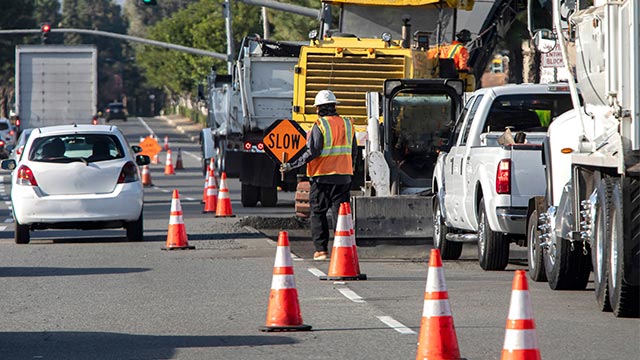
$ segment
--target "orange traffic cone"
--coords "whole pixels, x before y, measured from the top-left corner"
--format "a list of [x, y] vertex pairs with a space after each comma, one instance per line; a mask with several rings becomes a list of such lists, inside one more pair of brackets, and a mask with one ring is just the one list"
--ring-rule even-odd
[[178, 149], [178, 153], [175, 168], [175, 170], [179, 170], [184, 169], [181, 153], [181, 149], [179, 147]]
[[229, 191], [226, 182], [227, 177], [226, 172], [222, 172], [221, 177], [220, 186], [218, 196], [218, 200], [216, 208], [216, 217], [234, 217], [231, 203], [229, 195]]
[[289, 245], [288, 233], [282, 230], [279, 235], [270, 294], [266, 320], [266, 325], [259, 328], [262, 331], [270, 332], [273, 331], [306, 331], [311, 330], [311, 326], [303, 324], [298, 299], [298, 295], [295, 283], [294, 273]]
[[203, 213], [215, 213], [216, 211], [218, 200], [218, 192], [215, 177], [210, 169], [210, 173], [208, 177], [207, 192]]
[[531, 301], [528, 289], [528, 284], [524, 270], [516, 270], [512, 286], [512, 293], [510, 303], [509, 313], [506, 325], [506, 331], [501, 360], [540, 360], [541, 356], [538, 344], [533, 317]]
[[205, 181], [204, 185], [203, 196], [201, 203], [204, 204], [206, 203], [207, 193], [207, 189], [209, 181], [210, 174], [214, 174], [214, 178], [216, 186], [217, 186], [217, 180], [215, 177], [215, 167], [212, 160], [209, 164], [208, 170], [206, 173]]
[[166, 247], [161, 250], [191, 249], [195, 249], [195, 246], [189, 246], [187, 236], [186, 230], [183, 219], [183, 214], [179, 198], [179, 194], [177, 189], [174, 188], [172, 198], [169, 225], [166, 243]]
[[160, 163], [159, 156], [157, 153], [152, 157], [151, 164], [158, 164]]
[[440, 253], [439, 249], [432, 249], [430, 255], [429, 266], [424, 299], [423, 313], [421, 323], [416, 360], [460, 359], [459, 348], [448, 297]]
[[175, 174], [174, 167], [172, 163], [172, 155], [171, 150], [167, 150], [167, 158], [166, 158], [164, 174], [167, 175], [173, 175]]
[[164, 139], [164, 150], [167, 151], [169, 150], [168, 136], [165, 136]]
[[354, 250], [352, 242], [351, 233], [349, 226], [346, 203], [341, 203], [338, 218], [334, 235], [333, 246], [329, 267], [328, 275], [319, 277], [320, 280], [366, 280], [366, 275], [358, 273], [356, 269], [356, 262], [354, 256]]
[[145, 187], [153, 186], [150, 173], [148, 165], [144, 165], [142, 169], [142, 185]]
[[358, 274], [360, 274], [359, 260], [357, 250], [356, 240], [355, 236], [355, 232], [353, 226], [353, 221], [351, 213], [350, 203], [349, 202], [345, 202], [346, 206], [348, 224], [350, 231], [351, 237], [354, 256], [355, 267]]

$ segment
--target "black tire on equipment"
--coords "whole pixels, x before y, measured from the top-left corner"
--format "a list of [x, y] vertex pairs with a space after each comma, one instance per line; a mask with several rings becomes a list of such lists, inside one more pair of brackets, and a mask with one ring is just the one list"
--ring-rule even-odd
[[451, 232], [451, 228], [447, 227], [441, 212], [439, 200], [435, 197], [433, 204], [433, 216], [434, 236], [433, 240], [435, 248], [439, 249], [441, 253], [441, 258], [444, 260], [457, 260], [461, 255], [463, 247], [463, 242], [453, 242], [446, 239], [447, 233]]
[[527, 242], [528, 264], [528, 274], [531, 279], [536, 282], [543, 282], [547, 281], [542, 254], [542, 249], [540, 243], [540, 237], [539, 239], [540, 232], [538, 228], [538, 213], [535, 209], [530, 215], [527, 222]]
[[609, 266], [607, 246], [608, 240], [610, 238], [611, 224], [610, 212], [612, 211], [611, 200], [611, 191], [612, 187], [610, 178], [599, 179], [596, 185], [598, 199], [595, 208], [596, 213], [595, 221], [592, 225], [591, 248], [591, 259], [593, 271], [593, 277], [596, 300], [601, 311], [611, 311], [608, 290], [608, 270]]
[[260, 194], [260, 188], [248, 184], [242, 183], [241, 186], [241, 202], [244, 207], [255, 207], [258, 202]]
[[140, 242], [144, 240], [143, 212], [142, 211], [138, 219], [134, 221], [126, 223], [125, 225], [127, 241], [132, 242]]
[[260, 201], [263, 207], [274, 207], [277, 205], [278, 197], [277, 188], [273, 187], [260, 187]]
[[478, 232], [478, 257], [480, 266], [484, 270], [503, 270], [507, 267], [509, 258], [509, 242], [503, 239], [502, 234], [492, 231], [489, 224], [486, 214], [484, 199], [481, 199], [479, 205]]
[[640, 244], [640, 178], [626, 178], [622, 182], [618, 179], [613, 181], [611, 196], [611, 211], [610, 216], [612, 225], [612, 230], [609, 245], [612, 252], [618, 254], [617, 258], [610, 262], [610, 274], [608, 283], [609, 289], [609, 298], [613, 313], [617, 317], [638, 317], [640, 312], [639, 295], [639, 288], [627, 282], [626, 278], [633, 275], [624, 272], [629, 268], [628, 260], [632, 262], [635, 255], [635, 265], [638, 265], [638, 253], [626, 247]]
[[28, 244], [30, 241], [30, 230], [28, 225], [22, 225], [17, 222], [17, 220], [15, 220], [15, 239], [14, 239], [16, 244]]

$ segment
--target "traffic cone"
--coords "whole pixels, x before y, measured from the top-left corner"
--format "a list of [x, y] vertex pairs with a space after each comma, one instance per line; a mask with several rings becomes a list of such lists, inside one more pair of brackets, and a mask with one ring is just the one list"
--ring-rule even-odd
[[356, 269], [356, 262], [354, 256], [353, 247], [347, 212], [346, 202], [339, 205], [340, 206], [333, 243], [333, 248], [331, 254], [328, 275], [319, 277], [320, 280], [366, 280], [366, 275], [358, 273]]
[[179, 147], [178, 149], [178, 153], [175, 168], [175, 170], [179, 170], [184, 169], [181, 153], [181, 149]]
[[189, 246], [187, 236], [186, 230], [183, 219], [183, 214], [179, 198], [179, 194], [177, 189], [174, 188], [172, 198], [169, 225], [166, 243], [166, 247], [162, 248], [162, 250], [191, 249], [195, 249], [195, 246]]
[[157, 153], [152, 157], [151, 164], [158, 164], [160, 163], [159, 156]]
[[208, 181], [204, 208], [203, 213], [215, 213], [216, 211], [218, 200], [218, 191], [216, 183], [215, 176], [213, 175], [211, 170], [209, 170], [210, 173], [208, 177]]
[[516, 270], [512, 286], [512, 293], [510, 303], [509, 313], [506, 325], [506, 331], [501, 360], [540, 360], [541, 356], [539, 349], [535, 328], [535, 323], [533, 319], [532, 305], [528, 289], [528, 285], [525, 272], [524, 270]]
[[165, 151], [169, 151], [169, 149], [168, 136], [165, 136], [164, 139], [164, 146], [163, 146]]
[[165, 165], [164, 175], [175, 175], [175, 171], [172, 162], [171, 150], [167, 150], [167, 155]]
[[205, 181], [204, 185], [203, 196], [201, 203], [204, 204], [206, 203], [207, 194], [207, 190], [210, 174], [213, 174], [216, 186], [217, 186], [217, 178], [215, 178], [215, 167], [212, 159], [209, 164], [209, 167], [207, 172], [206, 173]]
[[359, 259], [358, 257], [356, 241], [351, 210], [349, 202], [345, 202], [346, 205], [348, 225], [350, 230], [351, 237], [354, 256], [355, 267], [358, 274], [360, 274]]
[[440, 253], [439, 249], [431, 249], [428, 272], [424, 300], [423, 313], [421, 323], [421, 327], [418, 340], [418, 346], [416, 360], [451, 359], [460, 359], [460, 355], [457, 338], [448, 297]]
[[278, 243], [273, 271], [273, 275], [265, 326], [259, 327], [260, 331], [270, 332], [275, 331], [310, 331], [312, 326], [303, 324], [298, 299], [298, 295], [295, 283], [294, 273], [289, 245], [288, 233], [285, 231], [280, 231], [278, 239]]
[[142, 169], [142, 185], [145, 187], [153, 186], [150, 173], [148, 165], [144, 165]]
[[229, 191], [226, 182], [227, 177], [226, 172], [222, 172], [221, 177], [220, 186], [218, 194], [218, 200], [216, 208], [216, 217], [234, 217], [231, 203], [229, 195]]

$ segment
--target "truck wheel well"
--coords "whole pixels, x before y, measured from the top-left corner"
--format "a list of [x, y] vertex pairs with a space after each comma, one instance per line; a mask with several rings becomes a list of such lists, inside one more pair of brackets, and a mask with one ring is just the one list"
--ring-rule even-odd
[[475, 201], [475, 213], [478, 219], [480, 207], [480, 202], [482, 198], [483, 200], [483, 194], [482, 189], [479, 183], [477, 184], [476, 185], [476, 189], [475, 194], [476, 192]]

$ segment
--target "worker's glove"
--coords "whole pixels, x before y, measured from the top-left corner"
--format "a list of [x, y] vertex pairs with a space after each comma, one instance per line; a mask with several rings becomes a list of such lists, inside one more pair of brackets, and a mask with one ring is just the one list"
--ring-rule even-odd
[[291, 171], [293, 169], [290, 163], [282, 163], [280, 166], [280, 171], [284, 173], [287, 172]]

